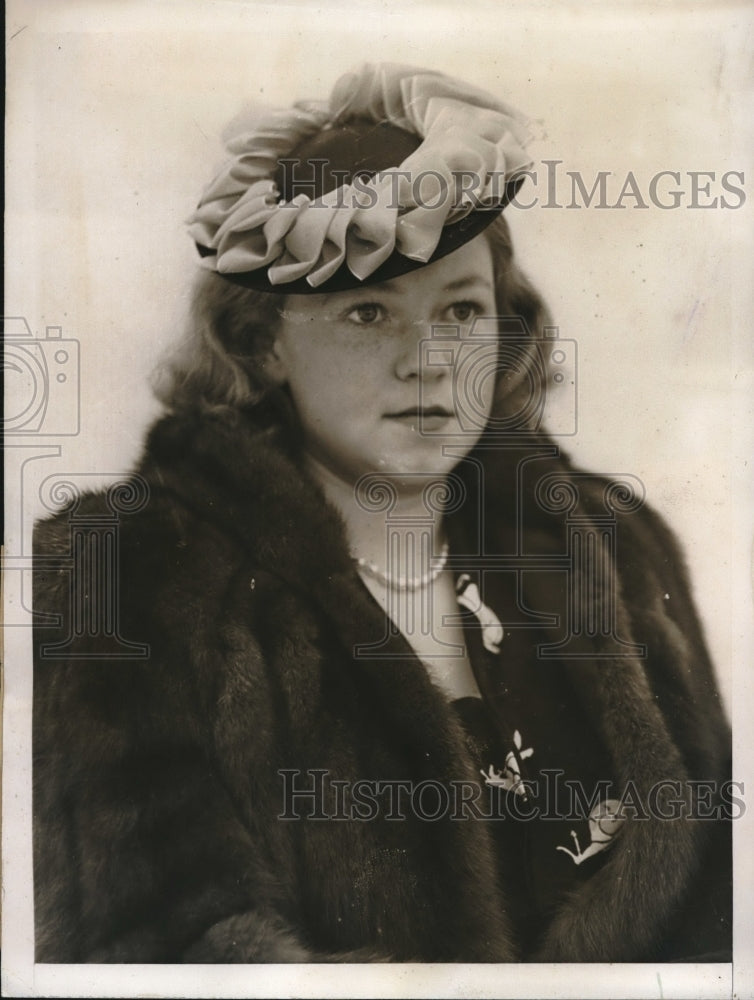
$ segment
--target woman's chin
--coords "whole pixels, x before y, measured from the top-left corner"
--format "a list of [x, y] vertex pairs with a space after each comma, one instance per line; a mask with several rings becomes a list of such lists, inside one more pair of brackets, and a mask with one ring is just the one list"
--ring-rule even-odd
[[400, 426], [386, 435], [374, 434], [369, 443], [371, 447], [337, 450], [314, 445], [308, 450], [317, 476], [335, 477], [343, 483], [355, 485], [367, 477], [389, 481], [402, 492], [421, 492], [428, 484], [446, 478], [476, 443], [477, 437], [439, 434], [427, 435]]
[[367, 470], [372, 476], [382, 478], [390, 482], [403, 493], [420, 492], [429, 484], [443, 480], [449, 476], [463, 456], [460, 450], [458, 454], [448, 455], [428, 449], [421, 449], [417, 453], [383, 456]]

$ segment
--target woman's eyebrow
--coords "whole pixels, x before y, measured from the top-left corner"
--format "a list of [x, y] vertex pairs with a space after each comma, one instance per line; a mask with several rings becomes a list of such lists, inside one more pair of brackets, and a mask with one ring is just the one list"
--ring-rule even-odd
[[[474, 286], [483, 286], [492, 291], [493, 287], [492, 283], [486, 278], [482, 276], [474, 274], [470, 274], [453, 280], [444, 285], [442, 290], [445, 292], [458, 290], [464, 288]], [[382, 292], [392, 293], [401, 291], [396, 279], [389, 279], [381, 283], [372, 287], [373, 292], [377, 293]], [[368, 292], [369, 288], [358, 289], [358, 291]]]
[[455, 291], [467, 287], [479, 285], [483, 286], [492, 291], [493, 289], [492, 283], [487, 279], [478, 275], [472, 275], [453, 280], [444, 286], [444, 291]]
[[[401, 288], [397, 284], [397, 279], [389, 279], [371, 286], [353, 288], [350, 293], [354, 299], [363, 296], [367, 297], [382, 294], [401, 294]], [[488, 279], [478, 275], [468, 275], [451, 281], [442, 287], [443, 292], [452, 292], [461, 289], [474, 286], [482, 286], [490, 291], [494, 291], [493, 285]], [[341, 296], [342, 292], [322, 293], [322, 300], [325, 305], [335, 296]]]

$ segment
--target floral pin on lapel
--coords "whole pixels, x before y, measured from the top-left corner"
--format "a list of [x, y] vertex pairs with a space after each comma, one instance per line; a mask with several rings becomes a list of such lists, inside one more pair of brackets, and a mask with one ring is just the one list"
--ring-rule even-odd
[[569, 855], [575, 864], [579, 865], [587, 859], [611, 846], [614, 838], [621, 828], [626, 818], [621, 813], [621, 804], [616, 800], [608, 799], [597, 804], [590, 813], [588, 820], [591, 842], [582, 852], [577, 833], [571, 829], [571, 835], [577, 852], [570, 851], [567, 847], [558, 845], [556, 849]]
[[523, 743], [520, 732], [516, 729], [513, 739], [516, 751], [510, 751], [506, 757], [503, 770], [498, 772], [491, 764], [487, 772], [480, 770], [487, 786], [499, 787], [527, 798], [527, 790], [521, 775], [519, 762], [532, 756], [534, 752], [533, 748], [522, 749]]
[[456, 594], [458, 603], [473, 613], [479, 621], [482, 627], [482, 638], [485, 649], [494, 654], [499, 653], [504, 634], [502, 624], [494, 612], [482, 602], [477, 585], [473, 583], [469, 574], [461, 574], [456, 583]]

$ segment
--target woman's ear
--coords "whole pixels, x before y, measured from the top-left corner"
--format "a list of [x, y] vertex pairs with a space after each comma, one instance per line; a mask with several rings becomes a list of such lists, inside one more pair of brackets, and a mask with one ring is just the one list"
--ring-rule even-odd
[[287, 367], [284, 360], [284, 350], [276, 337], [264, 358], [264, 367], [265, 373], [274, 384], [279, 386], [285, 384], [288, 378], [287, 371]]

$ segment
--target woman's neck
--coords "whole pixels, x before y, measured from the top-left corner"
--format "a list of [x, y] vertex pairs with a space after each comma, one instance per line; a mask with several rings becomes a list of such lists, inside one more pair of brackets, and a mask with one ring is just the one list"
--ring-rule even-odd
[[[310, 456], [307, 461], [308, 468], [344, 521], [349, 544], [354, 557], [377, 566], [390, 575], [419, 578], [427, 572], [429, 558], [441, 552], [444, 540], [442, 514], [429, 510], [424, 500], [426, 484], [420, 489], [408, 489], [398, 476], [387, 476], [372, 484], [372, 490], [361, 490]], [[443, 477], [437, 477], [436, 483], [443, 483]]]

